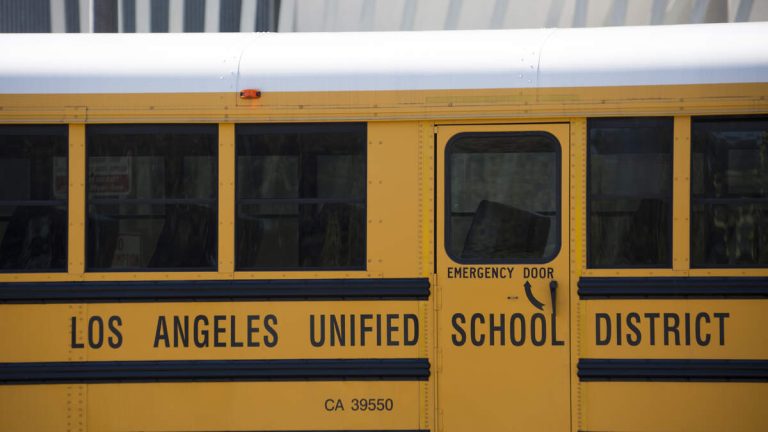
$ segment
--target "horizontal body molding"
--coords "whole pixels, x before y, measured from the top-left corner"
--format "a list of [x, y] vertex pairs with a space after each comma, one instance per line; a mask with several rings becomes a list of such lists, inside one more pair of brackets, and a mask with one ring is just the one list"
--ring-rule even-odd
[[0, 384], [53, 384], [64, 383], [83, 384], [92, 383], [189, 382], [266, 381], [326, 381], [363, 380], [418, 381], [428, 380], [430, 373], [430, 365], [428, 359], [299, 359], [295, 360], [230, 360], [208, 361], [122, 361], [100, 362], [52, 362], [0, 363]]
[[669, 381], [684, 382], [688, 381], [743, 382], [768, 382], [768, 360], [762, 360], [666, 359], [580, 359], [578, 363], [578, 375], [581, 381]]
[[334, 279], [186, 281], [114, 282], [17, 282], [0, 283], [0, 303], [70, 303], [180, 301], [261, 301], [284, 300], [424, 300], [429, 297], [430, 285], [428, 278], [399, 278], [395, 279]]
[[768, 278], [764, 277], [581, 277], [578, 283], [578, 294], [582, 300], [605, 299], [640, 299], [644, 298], [653, 299], [678, 298], [710, 298], [714, 299], [743, 298], [768, 298]]

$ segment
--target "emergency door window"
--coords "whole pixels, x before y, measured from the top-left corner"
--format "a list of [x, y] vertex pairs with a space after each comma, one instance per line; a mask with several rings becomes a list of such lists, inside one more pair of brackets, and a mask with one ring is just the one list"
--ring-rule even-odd
[[448, 142], [446, 149], [446, 236], [447, 253], [454, 261], [464, 263], [546, 262], [554, 258], [559, 248], [560, 228], [559, 209], [560, 195], [559, 142], [548, 133], [465, 133], [457, 135]]

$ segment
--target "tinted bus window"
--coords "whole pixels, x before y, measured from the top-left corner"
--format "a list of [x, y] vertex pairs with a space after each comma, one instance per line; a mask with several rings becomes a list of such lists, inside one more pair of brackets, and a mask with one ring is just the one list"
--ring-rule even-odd
[[608, 267], [671, 267], [672, 241], [672, 172], [673, 120], [669, 118], [635, 118], [631, 119], [590, 119], [588, 123], [588, 265], [593, 268]]
[[216, 268], [217, 157], [217, 125], [98, 125], [87, 128], [87, 269], [92, 270], [212, 270]]
[[527, 262], [545, 262], [554, 257], [559, 246], [559, 172], [559, 144], [552, 135], [541, 133], [464, 133], [451, 138], [446, 147], [446, 250], [453, 260], [464, 263]]
[[768, 263], [768, 118], [735, 118], [731, 119], [697, 118], [692, 119], [691, 267], [765, 267]]
[[67, 207], [68, 173], [67, 151], [68, 141], [67, 126], [51, 125], [35, 125], [31, 126], [0, 126], [0, 270], [29, 272], [38, 271], [67, 271]]
[[293, 125], [238, 125], [236, 129], [236, 197], [236, 266], [237, 270], [252, 269], [365, 269], [366, 192], [366, 129], [364, 124], [297, 124]]

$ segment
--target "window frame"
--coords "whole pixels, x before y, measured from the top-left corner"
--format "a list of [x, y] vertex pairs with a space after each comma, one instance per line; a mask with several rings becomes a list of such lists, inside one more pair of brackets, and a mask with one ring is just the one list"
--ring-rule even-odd
[[[234, 222], [233, 260], [235, 272], [253, 272], [257, 273], [276, 272], [308, 272], [359, 271], [367, 271], [368, 263], [367, 249], [368, 245], [368, 176], [369, 172], [368, 153], [368, 122], [336, 122], [306, 123], [241, 123], [235, 125], [234, 138], [234, 176], [235, 180], [233, 216]], [[345, 200], [334, 198], [239, 198], [240, 187], [237, 158], [240, 144], [238, 136], [248, 134], [253, 135], [264, 134], [265, 132], [271, 134], [285, 133], [292, 134], [319, 132], [360, 132], [362, 141], [363, 175], [363, 199], [359, 202], [351, 199]], [[242, 267], [238, 265], [238, 224], [238, 209], [241, 204], [246, 205], [250, 204], [257, 205], [263, 203], [295, 204], [354, 203], [363, 205], [363, 220], [364, 226], [362, 247], [363, 253], [361, 266], [308, 267], [294, 266], [272, 266]]]
[[[730, 266], [716, 265], [694, 265], [693, 261], [695, 240], [693, 230], [694, 202], [698, 200], [694, 196], [694, 142], [694, 128], [697, 121], [706, 123], [724, 121], [738, 121], [759, 120], [768, 121], [768, 115], [762, 114], [755, 115], [715, 115], [709, 116], [705, 115], [691, 116], [689, 134], [690, 158], [689, 162], [690, 166], [689, 195], [689, 217], [688, 221], [689, 241], [689, 268], [692, 270], [737, 270], [752, 269], [759, 270], [768, 269], [768, 263], [762, 266], [751, 265], [734, 265]], [[725, 198], [722, 200], [737, 200], [746, 198]], [[768, 204], [768, 198], [765, 198], [765, 203]], [[756, 201], [760, 199], [754, 198]]]
[[[444, 166], [445, 173], [443, 179], [444, 184], [443, 215], [444, 226], [443, 235], [443, 247], [447, 256], [457, 264], [471, 265], [482, 264], [496, 265], [507, 264], [545, 264], [554, 261], [560, 253], [562, 246], [563, 215], [562, 210], [562, 146], [559, 140], [550, 132], [531, 130], [533, 131], [483, 132], [461, 132], [454, 135], [448, 140], [443, 150]], [[451, 235], [451, 172], [451, 148], [456, 145], [456, 141], [467, 138], [480, 138], [533, 137], [542, 138], [553, 143], [555, 150], [555, 216], [556, 223], [555, 232], [555, 245], [550, 255], [538, 259], [491, 259], [487, 258], [469, 259], [454, 256], [449, 248]]]
[[[62, 200], [0, 200], [0, 205], [27, 206], [31, 203], [38, 203], [30, 206], [43, 207], [52, 207], [65, 206], [65, 225], [64, 238], [65, 248], [64, 260], [65, 264], [62, 269], [0, 269], [0, 274], [66, 274], [69, 270], [69, 244], [71, 240], [69, 230], [69, 209], [70, 201], [69, 184], [70, 174], [69, 170], [70, 154], [70, 148], [69, 144], [70, 136], [68, 124], [4, 124], [0, 129], [0, 135], [7, 135], [1, 130], [9, 128], [20, 130], [29, 130], [36, 131], [35, 135], [55, 135], [55, 131], [60, 130], [65, 141], [66, 181], [66, 198]], [[47, 129], [52, 131], [52, 133], [42, 134], [38, 132], [42, 129]]]
[[[586, 216], [585, 220], [586, 230], [585, 249], [586, 258], [585, 265], [586, 269], [605, 270], [623, 269], [630, 270], [672, 270], [674, 261], [674, 199], [675, 177], [675, 125], [673, 116], [634, 116], [630, 117], [603, 117], [587, 118], [587, 123], [585, 141], [586, 162], [585, 179], [585, 208]], [[670, 140], [670, 179], [668, 200], [669, 204], [669, 218], [668, 239], [669, 257], [668, 262], [661, 265], [653, 265], [613, 266], [605, 265], [597, 266], [592, 263], [591, 244], [591, 219], [592, 201], [591, 197], [592, 173], [592, 159], [589, 136], [592, 124], [611, 121], [619, 122], [634, 120], [649, 120], [647, 119], [664, 120], [668, 121], [671, 133]]]
[[[84, 173], [84, 200], [84, 230], [83, 234], [84, 268], [84, 273], [187, 273], [194, 272], [217, 273], [219, 266], [219, 207], [220, 195], [219, 178], [220, 138], [220, 123], [162, 123], [154, 124], [142, 123], [140, 124], [90, 124], [85, 126]], [[166, 205], [165, 202], [172, 201], [176, 204], [200, 202], [209, 202], [214, 213], [213, 223], [215, 236], [213, 241], [214, 265], [210, 267], [160, 267], [154, 268], [142, 267], [110, 268], [94, 267], [90, 265], [91, 245], [88, 237], [90, 214], [89, 209], [91, 204], [94, 204], [89, 197], [89, 187], [88, 178], [90, 170], [90, 157], [88, 152], [92, 142], [92, 131], [102, 129], [106, 130], [111, 129], [119, 130], [124, 127], [128, 133], [139, 130], [143, 134], [162, 133], [165, 127], [180, 129], [198, 129], [212, 128], [214, 137], [213, 174], [215, 191], [213, 199], [191, 199], [175, 198], [165, 199], [157, 198], [135, 199], [110, 199], [108, 200], [131, 204]]]

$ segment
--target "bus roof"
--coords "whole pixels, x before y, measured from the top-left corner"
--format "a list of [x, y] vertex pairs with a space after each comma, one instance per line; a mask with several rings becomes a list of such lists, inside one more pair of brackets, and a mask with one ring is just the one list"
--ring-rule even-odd
[[768, 23], [741, 23], [664, 26], [563, 29], [340, 33], [30, 34], [0, 34], [0, 94], [181, 93], [207, 93], [234, 92], [248, 88], [269, 92], [424, 90], [520, 88], [549, 88], [768, 82]]

